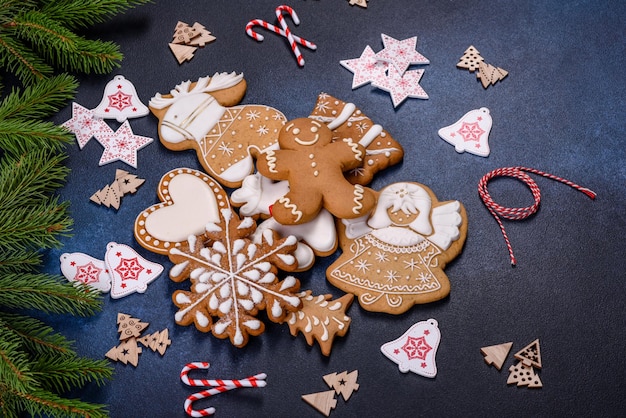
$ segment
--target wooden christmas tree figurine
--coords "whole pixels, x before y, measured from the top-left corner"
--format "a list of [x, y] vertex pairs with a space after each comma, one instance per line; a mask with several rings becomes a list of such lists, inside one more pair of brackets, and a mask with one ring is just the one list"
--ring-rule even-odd
[[134, 318], [129, 315], [122, 313], [118, 313], [117, 321], [118, 327], [118, 332], [120, 332], [119, 340], [124, 340], [132, 338], [136, 338], [140, 336], [142, 331], [147, 328], [149, 324], [142, 322], [138, 319]]
[[169, 338], [169, 333], [167, 328], [161, 331], [158, 331], [152, 334], [146, 335], [138, 339], [139, 342], [150, 349], [163, 355], [167, 349], [168, 346], [171, 345], [171, 341]]
[[542, 365], [541, 356], [540, 350], [539, 339], [536, 339], [528, 345], [519, 351], [514, 355], [515, 358], [523, 362], [525, 366], [541, 369]]
[[302, 399], [321, 413], [328, 417], [332, 409], [335, 409], [337, 402], [334, 396], [336, 391], [330, 390], [304, 395], [302, 395]]
[[467, 69], [471, 72], [473, 72], [479, 68], [480, 63], [484, 60], [481, 56], [478, 50], [473, 46], [469, 46], [465, 51], [463, 55], [460, 59], [456, 66], [459, 68]]
[[489, 365], [492, 365], [500, 371], [513, 344], [512, 342], [508, 342], [502, 344], [483, 347], [480, 350], [484, 357], [485, 362]]
[[104, 356], [114, 361], [119, 361], [125, 364], [131, 363], [130, 364], [136, 367], [138, 363], [139, 356], [142, 352], [142, 348], [137, 344], [137, 340], [133, 337], [125, 340], [119, 345], [110, 349]]

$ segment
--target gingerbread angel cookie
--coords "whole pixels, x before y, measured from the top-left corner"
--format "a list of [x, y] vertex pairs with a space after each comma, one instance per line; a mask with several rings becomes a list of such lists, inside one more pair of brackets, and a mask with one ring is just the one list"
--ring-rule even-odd
[[242, 74], [231, 73], [217, 73], [210, 77], [199, 78], [196, 82], [187, 81], [178, 85], [168, 94], [157, 93], [149, 102], [149, 108], [159, 120], [159, 136], [162, 144], [170, 150], [177, 150], [195, 149], [201, 164], [210, 175], [226, 187], [239, 187], [243, 179], [254, 171], [254, 163], [249, 151], [251, 147], [263, 150], [276, 147], [278, 133], [286, 121], [285, 116], [279, 111], [266, 105], [237, 105], [242, 99], [246, 89], [246, 84]]
[[344, 138], [352, 138], [354, 142], [364, 143], [366, 150], [362, 165], [347, 171], [344, 175], [351, 183], [365, 185], [369, 184], [377, 172], [402, 161], [404, 152], [402, 147], [382, 126], [375, 123], [353, 104], [344, 102], [326, 93], [319, 93], [313, 112], [309, 117], [325, 124], [333, 131], [333, 141], [338, 141]]
[[306, 223], [314, 219], [323, 207], [333, 215], [342, 219], [357, 218], [369, 213], [376, 201], [375, 193], [369, 188], [349, 183], [343, 176], [344, 172], [360, 166], [365, 156], [365, 146], [348, 137], [332, 143], [332, 131], [324, 124], [309, 118], [300, 118], [288, 122], [279, 133], [278, 141], [280, 150], [267, 150], [258, 156], [257, 169], [261, 174], [273, 180], [288, 180], [290, 191], [274, 203], [271, 213], [278, 223], [289, 225]]
[[446, 297], [450, 291], [450, 283], [443, 270], [446, 264], [460, 253], [467, 234], [467, 217], [463, 205], [457, 201], [439, 202], [431, 190], [425, 186], [414, 182], [393, 183], [380, 191], [376, 206], [372, 214], [358, 219], [339, 222], [340, 245], [343, 253], [327, 270], [327, 279], [338, 288], [358, 296], [359, 303], [365, 310], [395, 314], [402, 314], [415, 304], [428, 303]]

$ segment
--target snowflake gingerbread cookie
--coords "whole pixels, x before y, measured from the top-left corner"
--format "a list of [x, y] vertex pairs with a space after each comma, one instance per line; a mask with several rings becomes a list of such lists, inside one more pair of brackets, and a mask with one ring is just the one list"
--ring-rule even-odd
[[161, 143], [167, 148], [176, 151], [194, 149], [203, 168], [214, 178], [226, 187], [239, 187], [244, 178], [254, 171], [254, 163], [249, 149], [254, 148], [261, 151], [277, 147], [277, 137], [286, 120], [285, 116], [278, 110], [264, 105], [236, 105], [241, 101], [246, 90], [246, 83], [242, 74], [238, 74], [234, 73], [217, 73], [210, 77], [202, 77], [195, 82], [187, 81], [179, 84], [168, 94], [157, 93], [149, 102], [149, 108], [159, 120], [158, 129]]
[[343, 177], [343, 172], [360, 166], [365, 156], [365, 147], [349, 138], [345, 138], [340, 141], [332, 142], [332, 131], [324, 124], [308, 118], [300, 118], [291, 121], [280, 131], [278, 140], [280, 149], [263, 152], [258, 156], [257, 169], [263, 175], [274, 180], [285, 180], [289, 182], [290, 191], [275, 202], [272, 208], [272, 215], [280, 224], [299, 224], [312, 221], [323, 207], [336, 217], [344, 219], [360, 217], [370, 212], [375, 203], [375, 194], [371, 189], [350, 183]]
[[293, 270], [298, 264], [292, 254], [296, 246], [296, 238], [292, 236], [281, 238], [271, 230], [267, 230], [262, 243], [256, 245], [248, 238], [256, 227], [254, 220], [248, 217], [241, 219], [230, 209], [222, 209], [220, 222], [207, 222], [205, 234], [199, 236], [191, 235], [184, 244], [170, 250], [169, 257], [174, 264], [170, 271], [172, 281], [181, 282], [189, 278], [192, 284], [190, 290], [177, 290], [171, 298], [178, 309], [174, 320], [180, 325], [194, 324], [199, 331], [210, 332], [218, 338], [228, 338], [235, 347], [245, 347], [250, 337], [260, 335], [264, 330], [264, 324], [256, 316], [260, 310], [265, 310], [269, 319], [278, 323], [284, 322], [290, 313], [299, 309], [302, 303], [298, 294], [300, 282], [291, 275], [280, 281], [277, 276], [277, 269], [286, 271]]
[[326, 270], [327, 279], [335, 286], [345, 291], [356, 295], [361, 306], [370, 311], [401, 314], [416, 304], [432, 302], [446, 297], [450, 290], [450, 283], [443, 270], [446, 264], [460, 253], [467, 234], [467, 217], [463, 205], [457, 201], [439, 202], [433, 192], [422, 184], [411, 182], [393, 183], [381, 190], [376, 206], [371, 215], [352, 220], [343, 220], [339, 225], [340, 244], [343, 254]]

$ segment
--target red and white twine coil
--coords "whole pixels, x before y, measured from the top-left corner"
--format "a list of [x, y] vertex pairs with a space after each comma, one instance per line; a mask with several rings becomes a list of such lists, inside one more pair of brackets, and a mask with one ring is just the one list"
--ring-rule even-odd
[[[595, 199], [596, 193], [587, 188], [581, 186], [563, 178], [535, 169], [520, 166], [495, 169], [483, 176], [479, 182], [478, 187], [478, 192], [483, 202], [496, 220], [501, 230], [509, 252], [511, 263], [515, 267], [516, 261], [511, 244], [502, 222], [501, 218], [512, 220], [520, 220], [525, 219], [537, 212], [540, 203], [541, 197], [540, 189], [536, 183], [526, 172], [534, 173], [565, 184], [585, 194], [592, 199]], [[527, 207], [519, 207], [513, 208], [505, 207], [495, 202], [491, 197], [486, 186], [490, 180], [497, 177], [513, 177], [525, 183], [530, 189], [534, 199], [534, 203]]]
[[232, 380], [212, 379], [190, 379], [188, 375], [192, 370], [203, 369], [209, 369], [209, 362], [193, 362], [185, 365], [180, 374], [181, 381], [185, 384], [192, 387], [210, 387], [210, 388], [193, 394], [187, 397], [184, 403], [184, 410], [190, 416], [195, 418], [213, 415], [215, 412], [215, 407], [208, 407], [201, 410], [197, 410], [192, 407], [194, 402], [211, 396], [231, 390], [244, 387], [266, 387], [265, 379], [267, 375], [263, 373], [241, 379]]

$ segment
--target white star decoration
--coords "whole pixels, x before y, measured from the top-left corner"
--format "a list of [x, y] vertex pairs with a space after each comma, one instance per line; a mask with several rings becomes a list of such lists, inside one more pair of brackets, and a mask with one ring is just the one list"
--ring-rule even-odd
[[383, 34], [381, 35], [384, 46], [383, 50], [376, 54], [377, 59], [388, 62], [395, 66], [398, 72], [403, 75], [411, 64], [430, 64], [429, 60], [415, 50], [417, 43], [417, 36], [400, 41], [393, 38], [387, 35]]
[[380, 84], [373, 84], [377, 87], [390, 93], [394, 107], [396, 107], [407, 98], [412, 97], [410, 98], [428, 99], [428, 95], [419, 84], [419, 82], [424, 72], [424, 69], [406, 71], [402, 76], [394, 69], [390, 69], [389, 74], [386, 78], [380, 81]]
[[72, 102], [72, 118], [60, 125], [66, 128], [75, 135], [80, 149], [82, 149], [91, 138], [96, 134], [111, 131], [110, 127], [106, 123], [105, 121], [94, 116], [94, 111], [86, 108], [75, 102]]
[[352, 89], [355, 89], [371, 82], [375, 82], [384, 77], [388, 66], [387, 62], [377, 60], [376, 55], [370, 46], [368, 44], [359, 58], [344, 60], [340, 61], [340, 64], [347, 69], [354, 73]]
[[429, 64], [429, 60], [415, 50], [417, 42], [417, 37], [413, 37], [403, 40], [397, 40], [387, 35], [381, 34], [384, 47], [380, 52], [375, 53], [370, 46], [366, 47], [359, 58], [341, 60], [340, 64], [353, 73], [352, 90], [369, 83], [378, 88], [390, 93], [394, 107], [398, 106], [407, 98], [428, 99], [428, 95], [419, 84], [420, 80], [424, 73], [424, 69], [408, 70], [411, 65], [422, 65]]
[[134, 168], [137, 168], [137, 151], [152, 142], [153, 138], [136, 135], [133, 133], [129, 123], [126, 121], [114, 132], [111, 130], [108, 132], [99, 133], [95, 135], [96, 140], [105, 148], [103, 153], [99, 162], [100, 166], [119, 160], [126, 163]]

